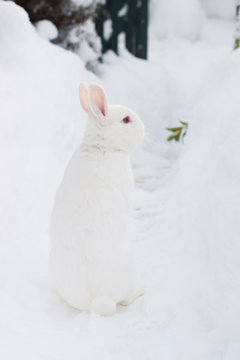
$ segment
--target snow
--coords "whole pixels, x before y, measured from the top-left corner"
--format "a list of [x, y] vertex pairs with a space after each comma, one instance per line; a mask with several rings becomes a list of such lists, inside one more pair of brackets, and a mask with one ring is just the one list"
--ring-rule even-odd
[[[122, 48], [119, 57], [110, 52], [105, 55], [99, 78], [87, 71], [79, 57], [52, 44], [39, 37], [22, 9], [11, 2], [0, 1], [0, 141], [1, 145], [0, 166], [0, 317], [0, 357], [6, 360], [21, 359], [100, 359], [232, 360], [238, 360], [240, 356], [240, 324], [239, 200], [240, 196], [239, 137], [240, 51], [233, 51], [234, 22], [203, 18], [200, 32], [190, 31], [185, 37], [172, 37], [160, 41], [157, 34], [151, 33], [148, 61], [136, 59]], [[146, 126], [147, 136], [143, 144], [132, 154], [136, 181], [135, 201], [131, 220], [137, 269], [148, 293], [129, 306], [119, 308], [115, 316], [106, 318], [77, 312], [61, 301], [55, 292], [49, 264], [49, 221], [55, 193], [69, 159], [80, 140], [86, 121], [78, 99], [78, 84], [83, 81], [100, 83], [106, 90], [110, 101], [130, 106], [140, 115]], [[164, 128], [178, 124], [179, 120], [189, 121], [189, 129], [183, 145], [166, 141], [168, 134]], [[194, 42], [186, 40], [196, 33], [200, 40]]]
[[102, 47], [100, 39], [97, 35], [95, 29], [94, 23], [93, 23], [92, 19], [89, 19], [84, 22], [80, 24], [73, 27], [64, 41], [64, 46], [67, 48], [73, 49], [87, 65], [94, 68], [94, 64], [101, 55], [101, 47]]
[[201, 31], [202, 23], [204, 16], [204, 14], [199, 0], [152, 0], [150, 3], [151, 7], [150, 8], [151, 19], [150, 23], [153, 30], [157, 37], [161, 39], [165, 37], [174, 36], [182, 37], [190, 40], [194, 40], [199, 38]]
[[100, 1], [90, 0], [71, 0], [72, 4], [77, 7], [87, 7], [91, 5], [95, 2], [99, 2]]
[[96, 6], [94, 5], [101, 3], [99, 4], [104, 4], [105, 2], [105, 0], [71, 0], [72, 5], [76, 8], [81, 7], [86, 8], [90, 6]]
[[106, 41], [108, 41], [109, 40], [111, 36], [113, 31], [112, 20], [109, 19], [104, 22], [103, 33], [104, 35], [103, 36]]
[[217, 18], [226, 19], [233, 19], [235, 15], [236, 11], [236, 5], [238, 0], [201, 0], [202, 5], [205, 11], [208, 16]]
[[47, 40], [51, 40], [55, 39], [58, 35], [58, 31], [57, 28], [51, 21], [47, 20], [41, 20], [37, 22], [36, 21], [35, 26], [37, 31], [39, 35]]

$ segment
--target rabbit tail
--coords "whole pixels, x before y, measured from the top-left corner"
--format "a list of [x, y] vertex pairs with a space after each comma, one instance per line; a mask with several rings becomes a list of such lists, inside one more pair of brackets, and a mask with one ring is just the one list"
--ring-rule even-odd
[[116, 311], [116, 303], [108, 296], [98, 296], [92, 301], [91, 305], [90, 310], [95, 312], [97, 314], [105, 316], [109, 315], [113, 315]]

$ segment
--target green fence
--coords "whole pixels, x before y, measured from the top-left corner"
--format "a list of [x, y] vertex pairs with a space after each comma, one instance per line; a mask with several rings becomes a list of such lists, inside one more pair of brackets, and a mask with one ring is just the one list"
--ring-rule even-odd
[[[147, 41], [148, 19], [148, 0], [106, 0], [106, 4], [99, 6], [95, 22], [97, 32], [102, 41], [103, 53], [110, 49], [118, 54], [118, 37], [120, 33], [124, 32], [125, 34], [126, 48], [134, 55], [143, 59], [147, 59]], [[112, 32], [109, 39], [104, 39], [104, 24], [106, 20], [110, 20], [112, 25]]]

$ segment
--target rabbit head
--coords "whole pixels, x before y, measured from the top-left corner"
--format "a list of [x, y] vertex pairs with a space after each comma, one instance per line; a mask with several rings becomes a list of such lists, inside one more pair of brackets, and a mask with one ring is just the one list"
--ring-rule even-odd
[[101, 147], [108, 151], [119, 151], [130, 152], [140, 141], [144, 135], [144, 125], [138, 116], [130, 109], [126, 107], [118, 105], [112, 105], [108, 104], [106, 96], [103, 89], [99, 85], [93, 84], [91, 85], [81, 84], [79, 88], [79, 96], [82, 107], [88, 115], [88, 124], [85, 138], [86, 137], [88, 140], [89, 145], [95, 142], [95, 146]]

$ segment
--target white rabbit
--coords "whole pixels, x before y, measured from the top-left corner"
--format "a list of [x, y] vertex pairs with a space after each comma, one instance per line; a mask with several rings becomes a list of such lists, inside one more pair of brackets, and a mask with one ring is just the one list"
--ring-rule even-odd
[[103, 315], [109, 315], [116, 312], [116, 304], [128, 305], [144, 292], [136, 288], [134, 273], [131, 243], [127, 236], [127, 224], [133, 188], [133, 178], [129, 155], [131, 151], [144, 136], [144, 126], [138, 116], [131, 110], [126, 107], [115, 105], [108, 105], [104, 91], [100, 86], [80, 84], [79, 92], [81, 105], [88, 115], [88, 121], [86, 131], [81, 144], [74, 154], [68, 165], [62, 182], [57, 192], [52, 216], [51, 231], [52, 246], [51, 251], [51, 259], [56, 286], [59, 294], [66, 302], [78, 309], [85, 311], [91, 311]]

